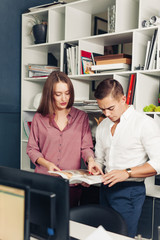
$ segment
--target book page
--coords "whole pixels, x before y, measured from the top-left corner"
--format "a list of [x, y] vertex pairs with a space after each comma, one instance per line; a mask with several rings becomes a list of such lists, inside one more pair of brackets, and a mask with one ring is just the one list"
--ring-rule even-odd
[[65, 179], [68, 179], [71, 185], [72, 184], [80, 183], [84, 182], [90, 185], [93, 184], [97, 184], [102, 182], [101, 175], [92, 175], [88, 172], [89, 171], [84, 169], [81, 169], [77, 170], [71, 170], [55, 171], [48, 171], [51, 175], [56, 176], [60, 176]]

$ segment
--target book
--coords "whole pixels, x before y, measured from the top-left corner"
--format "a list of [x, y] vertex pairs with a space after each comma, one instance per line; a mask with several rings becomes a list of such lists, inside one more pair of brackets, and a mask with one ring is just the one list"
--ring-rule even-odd
[[132, 58], [132, 56], [128, 54], [121, 53], [119, 54], [111, 54], [99, 56], [95, 56], [94, 59], [96, 63], [96, 61], [105, 60], [113, 59], [126, 58]]
[[71, 170], [55, 171], [48, 171], [50, 175], [58, 176], [63, 178], [69, 180], [70, 185], [71, 184], [75, 184], [84, 182], [90, 185], [97, 184], [102, 182], [102, 178], [101, 175], [93, 175], [89, 174], [88, 170], [82, 169], [78, 169], [80, 170]]
[[28, 64], [28, 70], [32, 70], [37, 71], [41, 70], [42, 71], [48, 71], [59, 70], [60, 68], [56, 66], [47, 65], [37, 64]]
[[49, 76], [51, 72], [35, 71], [33, 71], [29, 70], [28, 72], [28, 76], [29, 78], [38, 77], [48, 77]]
[[[86, 52], [88, 51], [81, 50], [80, 55], [81, 53], [81, 61], [82, 59], [82, 57], [89, 58], [87, 59], [92, 59], [92, 53], [90, 52]], [[82, 60], [81, 62], [81, 74], [84, 74], [83, 70]]]
[[92, 58], [82, 57], [81, 57], [83, 72], [83, 74], [94, 74], [94, 71], [92, 69], [93, 62]]
[[133, 84], [135, 76], [135, 74], [131, 74], [130, 77], [127, 91], [126, 98], [126, 102], [129, 106], [130, 102], [131, 96], [133, 89]]
[[111, 64], [118, 63], [122, 63], [131, 64], [131, 58], [116, 58], [118, 59], [114, 59], [102, 60], [98, 60], [96, 61], [96, 65]]
[[136, 74], [134, 74], [134, 76], [132, 88], [130, 100], [129, 105], [130, 103], [130, 105], [134, 103], [134, 99], [136, 84]]
[[121, 70], [119, 69], [128, 70], [130, 69], [130, 65], [129, 64], [121, 63], [113, 63], [115, 64], [110, 64], [96, 65], [91, 67], [91, 70], [96, 71], [96, 70], [98, 71], [113, 70], [117, 70], [115, 69]]
[[77, 45], [73, 44], [71, 44], [65, 43], [64, 46], [64, 63], [63, 67], [64, 71], [67, 75], [73, 75], [78, 74], [78, 51], [79, 47]]
[[155, 45], [157, 35], [158, 29], [155, 29], [154, 33], [152, 37], [152, 38], [148, 52], [147, 61], [146, 65], [146, 69], [150, 69], [149, 68], [151, 57], [153, 53], [154, 43]]
[[155, 60], [156, 62], [156, 58], [157, 54], [156, 56], [157, 46], [157, 37], [156, 37], [155, 41], [151, 55], [150, 62], [148, 67], [149, 71], [151, 69], [155, 69], [154, 62]]

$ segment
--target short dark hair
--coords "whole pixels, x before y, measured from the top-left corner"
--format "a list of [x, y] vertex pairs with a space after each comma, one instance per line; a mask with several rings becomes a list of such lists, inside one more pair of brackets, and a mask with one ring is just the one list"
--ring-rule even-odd
[[110, 95], [111, 94], [113, 98], [118, 99], [123, 95], [124, 95], [123, 87], [122, 86], [117, 80], [113, 79], [106, 79], [101, 82], [100, 82], [95, 91], [94, 95], [96, 99], [102, 99]]
[[68, 108], [72, 107], [74, 102], [74, 90], [73, 85], [70, 79], [65, 73], [59, 71], [55, 71], [50, 74], [45, 83], [43, 88], [42, 97], [40, 104], [37, 110], [37, 112], [41, 113], [43, 116], [47, 116], [47, 115], [51, 117], [55, 111], [55, 105], [53, 99], [55, 84], [59, 82], [63, 82], [67, 84], [69, 89], [70, 97], [67, 107]]

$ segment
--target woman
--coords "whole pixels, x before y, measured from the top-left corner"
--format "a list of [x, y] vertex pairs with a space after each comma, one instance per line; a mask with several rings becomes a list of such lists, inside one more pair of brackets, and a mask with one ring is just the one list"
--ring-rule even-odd
[[[47, 174], [49, 170], [56, 171], [74, 169], [80, 169], [81, 163], [81, 158], [83, 158], [85, 162], [92, 161], [94, 155], [92, 150], [93, 146], [91, 133], [89, 125], [88, 116], [86, 113], [73, 107], [74, 97], [74, 91], [72, 83], [68, 76], [62, 72], [55, 71], [50, 74], [44, 86], [40, 105], [32, 121], [31, 130], [27, 147], [27, 153], [31, 160], [36, 165], [35, 172]], [[81, 194], [81, 186], [70, 186], [70, 205], [73, 206], [77, 205]]]

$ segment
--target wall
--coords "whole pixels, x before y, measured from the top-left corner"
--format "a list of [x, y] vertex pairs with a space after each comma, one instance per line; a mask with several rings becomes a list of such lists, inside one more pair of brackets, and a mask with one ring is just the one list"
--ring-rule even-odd
[[20, 89], [21, 57], [21, 14], [29, 7], [36, 6], [42, 4], [48, 3], [54, 1], [40, 0], [0, 0], [0, 57], [0, 121], [0, 165], [18, 168], [20, 167]]

